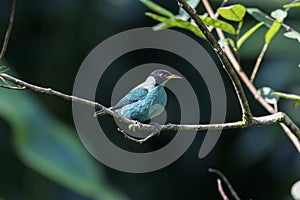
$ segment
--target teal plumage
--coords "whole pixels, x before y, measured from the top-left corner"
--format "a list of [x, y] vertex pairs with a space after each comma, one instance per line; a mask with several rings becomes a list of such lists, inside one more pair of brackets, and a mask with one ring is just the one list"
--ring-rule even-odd
[[[180, 78], [179, 76], [172, 74], [166, 70], [157, 70], [152, 72], [145, 82], [142, 83], [133, 89], [120, 100], [116, 105], [109, 108], [110, 110], [114, 111], [119, 114], [126, 118], [143, 122], [151, 119], [159, 115], [163, 112], [167, 102], [167, 96], [164, 87], [168, 80], [175, 78]], [[106, 114], [101, 110], [95, 112], [95, 116], [100, 116]]]
[[167, 101], [167, 96], [163, 85], [158, 85], [147, 94], [147, 96], [136, 102], [125, 106], [118, 110], [116, 110], [117, 113], [129, 119], [134, 119], [140, 121], [146, 121], [155, 117], [162, 113], [166, 105]]

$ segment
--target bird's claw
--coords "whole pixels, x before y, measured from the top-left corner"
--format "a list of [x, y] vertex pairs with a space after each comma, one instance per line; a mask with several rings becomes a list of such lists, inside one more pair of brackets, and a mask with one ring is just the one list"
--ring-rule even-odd
[[134, 133], [136, 129], [136, 128], [140, 128], [141, 127], [141, 123], [138, 121], [134, 121], [134, 123], [130, 124], [128, 127], [128, 129], [133, 131]]

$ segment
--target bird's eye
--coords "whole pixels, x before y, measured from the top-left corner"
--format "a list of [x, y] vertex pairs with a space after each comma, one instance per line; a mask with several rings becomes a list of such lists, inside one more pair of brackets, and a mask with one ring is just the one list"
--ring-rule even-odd
[[162, 78], [165, 78], [166, 76], [162, 73], [158, 75], [160, 76], [158, 77]]

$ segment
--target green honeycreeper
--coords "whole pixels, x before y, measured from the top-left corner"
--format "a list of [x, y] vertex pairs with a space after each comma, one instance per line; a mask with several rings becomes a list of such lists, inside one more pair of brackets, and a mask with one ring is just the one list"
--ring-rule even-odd
[[[109, 108], [111, 110], [126, 118], [143, 122], [147, 121], [161, 114], [165, 108], [167, 101], [167, 96], [164, 87], [167, 82], [171, 79], [181, 79], [181, 77], [177, 75], [173, 74], [166, 70], [160, 69], [152, 72], [145, 81], [134, 88], [119, 101], [116, 105]], [[101, 116], [106, 114], [101, 109], [95, 112], [94, 116]]]

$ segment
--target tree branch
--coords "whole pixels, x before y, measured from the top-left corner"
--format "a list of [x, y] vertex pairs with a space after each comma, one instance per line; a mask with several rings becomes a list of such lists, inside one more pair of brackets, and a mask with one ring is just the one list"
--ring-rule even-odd
[[[9, 75], [5, 73], [0, 73], [0, 77], [19, 86], [23, 89], [26, 89], [45, 94], [59, 97], [69, 101], [71, 101], [100, 109], [104, 109], [102, 110], [116, 119], [125, 123], [138, 130], [142, 130], [151, 131], [152, 136], [146, 139], [141, 141], [144, 142], [160, 131], [180, 131], [178, 130], [191, 131], [216, 130], [229, 129], [244, 128], [261, 126], [271, 124], [284, 123], [288, 129], [292, 131], [297, 140], [300, 140], [300, 131], [296, 124], [285, 114], [281, 112], [276, 113], [260, 117], [253, 117], [249, 122], [241, 121], [233, 122], [218, 124], [178, 124], [154, 125], [139, 123], [137, 124], [135, 120], [130, 120], [121, 116], [114, 112], [109, 110], [105, 107], [99, 103], [88, 100], [74, 96], [65, 94], [55, 90], [48, 88], [37, 86], [26, 82]], [[11, 89], [13, 88], [6, 87], [5, 88]], [[137, 140], [136, 142], [142, 143]]]
[[231, 194], [235, 200], [240, 200], [239, 196], [237, 194], [233, 188], [229, 181], [223, 173], [218, 170], [210, 168], [207, 170], [212, 173], [214, 173], [221, 177], [224, 182], [227, 186], [231, 193]]
[[[257, 101], [270, 113], [274, 113], [276, 112], [273, 107], [269, 104], [258, 94], [257, 89], [253, 84], [245, 73], [242, 69], [239, 63], [236, 59], [228, 45], [226, 44], [224, 48], [224, 51], [228, 57], [228, 58], [232, 64], [232, 65], [241, 79], [252, 94]], [[296, 148], [299, 153], [300, 153], [300, 143], [299, 141], [294, 135], [284, 124], [280, 123], [281, 126]], [[202, 0], [204, 6], [208, 13], [210, 17], [216, 19], [216, 16], [213, 11], [208, 1], [209, 0]], [[225, 36], [222, 30], [218, 29], [216, 29], [219, 39], [225, 39]]]
[[[21, 80], [0, 71], [0, 78], [15, 84], [19, 87], [0, 84], [0, 87], [8, 89], [20, 90], [24, 90], [26, 89], [41, 93], [59, 97], [64, 99], [96, 108], [101, 109], [106, 113], [112, 116], [116, 119], [128, 124], [132, 127], [136, 127], [140, 130], [145, 130], [152, 131], [150, 135], [145, 138], [140, 140], [132, 139], [133, 141], [140, 142], [145, 142], [160, 131], [162, 130], [171, 131], [185, 130], [186, 131], [217, 130], [225, 129], [242, 128], [260, 126], [269, 124], [282, 123], [285, 131], [290, 133], [299, 144], [300, 136], [300, 131], [296, 124], [285, 114], [280, 112], [261, 117], [253, 117], [252, 115], [245, 95], [240, 82], [228, 59], [212, 35], [207, 29], [198, 16], [195, 10], [190, 7], [184, 0], [178, 0], [178, 2], [183, 2], [182, 5], [190, 15], [192, 11], [192, 16], [203, 32], [208, 37], [211, 44], [223, 63], [226, 70], [229, 74], [238, 95], [243, 113], [243, 120], [241, 121], [219, 124], [207, 124], [189, 125], [177, 124], [157, 125], [141, 124], [143, 123], [136, 124], [136, 121], [127, 119], [108, 109], [99, 103], [71, 95], [68, 95], [50, 88], [47, 88], [34, 85]], [[1, 53], [2, 56], [0, 60], [3, 59], [8, 43], [11, 32], [15, 9], [15, 0], [12, 0], [12, 8], [10, 21]]]
[[5, 36], [2, 49], [0, 55], [0, 62], [2, 61], [5, 55], [9, 41], [9, 39], [10, 37], [13, 24], [15, 12], [15, 8], [16, 2], [17, 1], [13, 0], [11, 2], [11, 9], [9, 22], [7, 30]]
[[218, 190], [223, 200], [229, 200], [229, 199], [225, 193], [223, 189], [222, 184], [220, 179], [217, 179]]
[[214, 51], [215, 51], [229, 76], [232, 82], [238, 97], [242, 111], [243, 115], [243, 120], [248, 121], [250, 121], [252, 117], [252, 114], [245, 94], [239, 79], [232, 65], [227, 56], [219, 45], [217, 41], [214, 37], [209, 31], [206, 26], [200, 18], [196, 11], [196, 10], [189, 6], [189, 4], [185, 1], [187, 0], [176, 0], [178, 1], [180, 6], [188, 13], [198, 26], [201, 31], [202, 31], [209, 43], [212, 47]]

